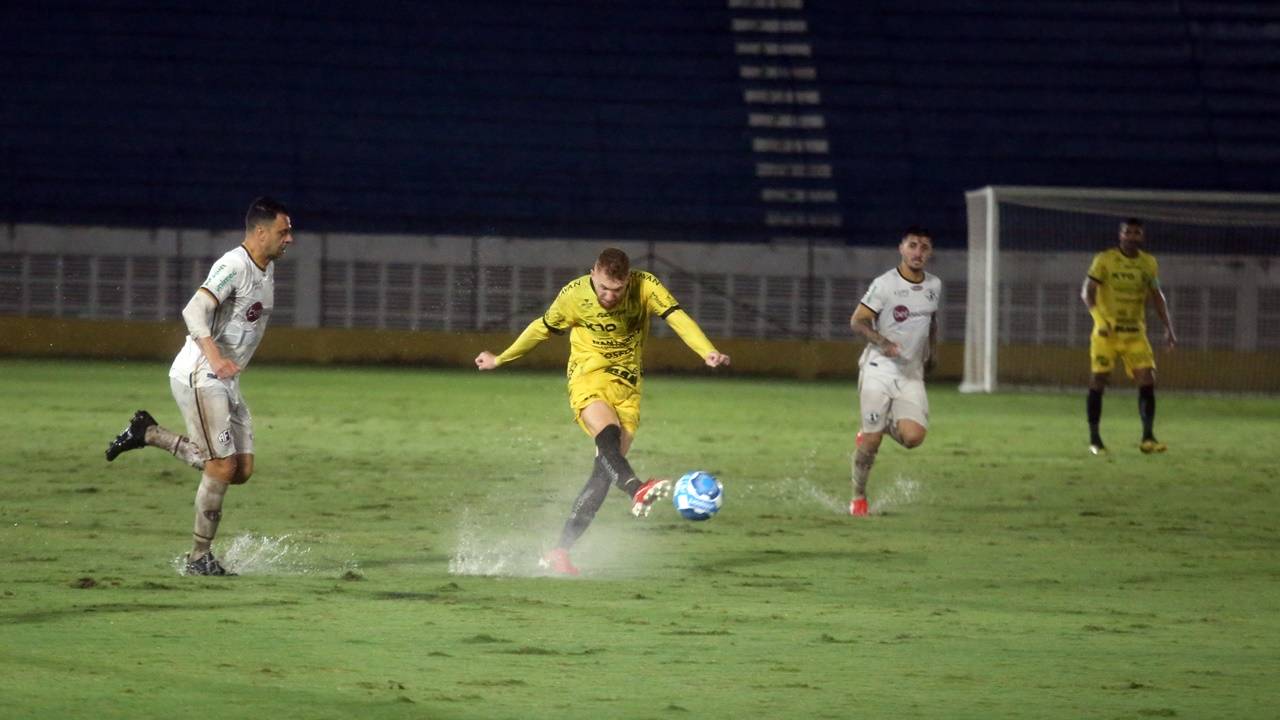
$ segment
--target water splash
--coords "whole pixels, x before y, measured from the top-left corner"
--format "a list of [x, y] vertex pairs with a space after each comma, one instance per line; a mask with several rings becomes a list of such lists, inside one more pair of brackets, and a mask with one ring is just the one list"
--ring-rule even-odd
[[490, 576], [533, 576], [546, 573], [539, 568], [538, 560], [541, 554], [536, 544], [519, 536], [495, 537], [493, 532], [481, 527], [479, 522], [472, 518], [470, 511], [464, 509], [460, 517], [454, 553], [449, 561], [448, 572], [453, 575]]
[[815, 505], [824, 510], [838, 514], [846, 514], [848, 510], [848, 501], [828, 493], [811, 481], [801, 478], [787, 478], [775, 485], [775, 494], [777, 498], [791, 504]]
[[[788, 477], [778, 482], [762, 487], [763, 494], [786, 504], [807, 507], [815, 507], [827, 512], [844, 515], [849, 512], [849, 497], [834, 495], [803, 477]], [[871, 479], [869, 495], [872, 501], [869, 508], [870, 514], [883, 513], [894, 508], [923, 502], [927, 500], [926, 485], [919, 480], [898, 474], [892, 481], [885, 485], [878, 484], [875, 477]], [[756, 486], [749, 486], [747, 490], [754, 490]]]
[[875, 494], [869, 508], [870, 514], [882, 513], [890, 508], [922, 502], [928, 497], [925, 486], [921, 481], [899, 474], [884, 490]]
[[[337, 559], [322, 557], [320, 553], [313, 553], [313, 548], [295, 541], [288, 534], [276, 537], [244, 533], [218, 544], [217, 556], [222, 565], [229, 571], [241, 575], [296, 575], [339, 574], [360, 569], [354, 558]], [[186, 555], [179, 555], [171, 562], [178, 574], [185, 574]]]

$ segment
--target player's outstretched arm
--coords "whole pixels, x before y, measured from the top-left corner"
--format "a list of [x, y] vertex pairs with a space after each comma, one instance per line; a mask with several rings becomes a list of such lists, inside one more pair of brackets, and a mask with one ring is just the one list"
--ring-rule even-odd
[[474, 361], [479, 370], [492, 370], [523, 356], [549, 337], [550, 329], [540, 316], [532, 321], [515, 341], [498, 356], [486, 350], [481, 352]]
[[730, 357], [716, 349], [697, 324], [688, 313], [681, 309], [677, 309], [666, 317], [667, 322], [687, 346], [700, 356], [709, 367], [730, 366]]

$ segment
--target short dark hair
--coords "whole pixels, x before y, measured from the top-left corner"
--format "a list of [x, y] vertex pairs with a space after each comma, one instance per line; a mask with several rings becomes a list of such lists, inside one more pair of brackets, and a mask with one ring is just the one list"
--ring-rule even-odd
[[907, 236], [913, 235], [932, 239], [932, 233], [925, 227], [917, 225], [911, 225], [904, 231], [903, 236], [904, 240]]
[[251, 203], [245, 216], [245, 227], [247, 231], [259, 224], [272, 224], [279, 214], [288, 214], [287, 208], [279, 201], [266, 196], [260, 196]]
[[1144, 227], [1143, 221], [1140, 219], [1131, 217], [1123, 220], [1121, 224], [1122, 226], [1127, 225], [1136, 227], [1140, 228]]
[[600, 253], [595, 264], [608, 277], [614, 279], [624, 279], [628, 276], [630, 269], [630, 263], [629, 258], [625, 252], [617, 248], [607, 248]]

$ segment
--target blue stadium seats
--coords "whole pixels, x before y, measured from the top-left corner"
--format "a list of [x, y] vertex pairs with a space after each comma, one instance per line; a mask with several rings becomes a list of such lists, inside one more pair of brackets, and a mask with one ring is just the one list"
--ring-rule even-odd
[[[843, 225], [782, 232], [851, 243], [878, 242], [907, 222], [928, 222], [946, 246], [964, 242], [963, 191], [989, 183], [1280, 191], [1280, 176], [1270, 170], [1280, 154], [1280, 47], [1272, 36], [1280, 6], [1263, 2], [924, 0], [916, 2], [807, 0], [801, 10], [731, 8], [726, 0], [657, 0], [639, 3], [491, 0], [363, 5], [321, 0], [300, 10], [239, 0], [160, 11], [145, 3], [12, 0], [0, 13], [0, 216], [11, 221], [233, 226], [249, 196], [270, 192], [288, 201], [308, 230], [767, 240], [781, 233], [763, 221], [770, 210], [839, 211]], [[761, 191], [776, 187], [835, 191], [838, 201], [795, 209], [767, 205]], [[750, 113], [821, 117], [821, 126], [781, 131], [747, 124]], [[807, 79], [751, 78], [743, 67], [813, 68]], [[804, 22], [787, 29], [749, 24], [780, 19]], [[823, 147], [808, 154], [801, 144], [812, 139]]]

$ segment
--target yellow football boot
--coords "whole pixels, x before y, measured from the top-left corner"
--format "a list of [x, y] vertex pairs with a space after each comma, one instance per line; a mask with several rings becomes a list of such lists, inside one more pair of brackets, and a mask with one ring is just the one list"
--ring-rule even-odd
[[1144, 439], [1140, 444], [1139, 448], [1143, 454], [1164, 453], [1167, 449], [1167, 445], [1152, 438]]

